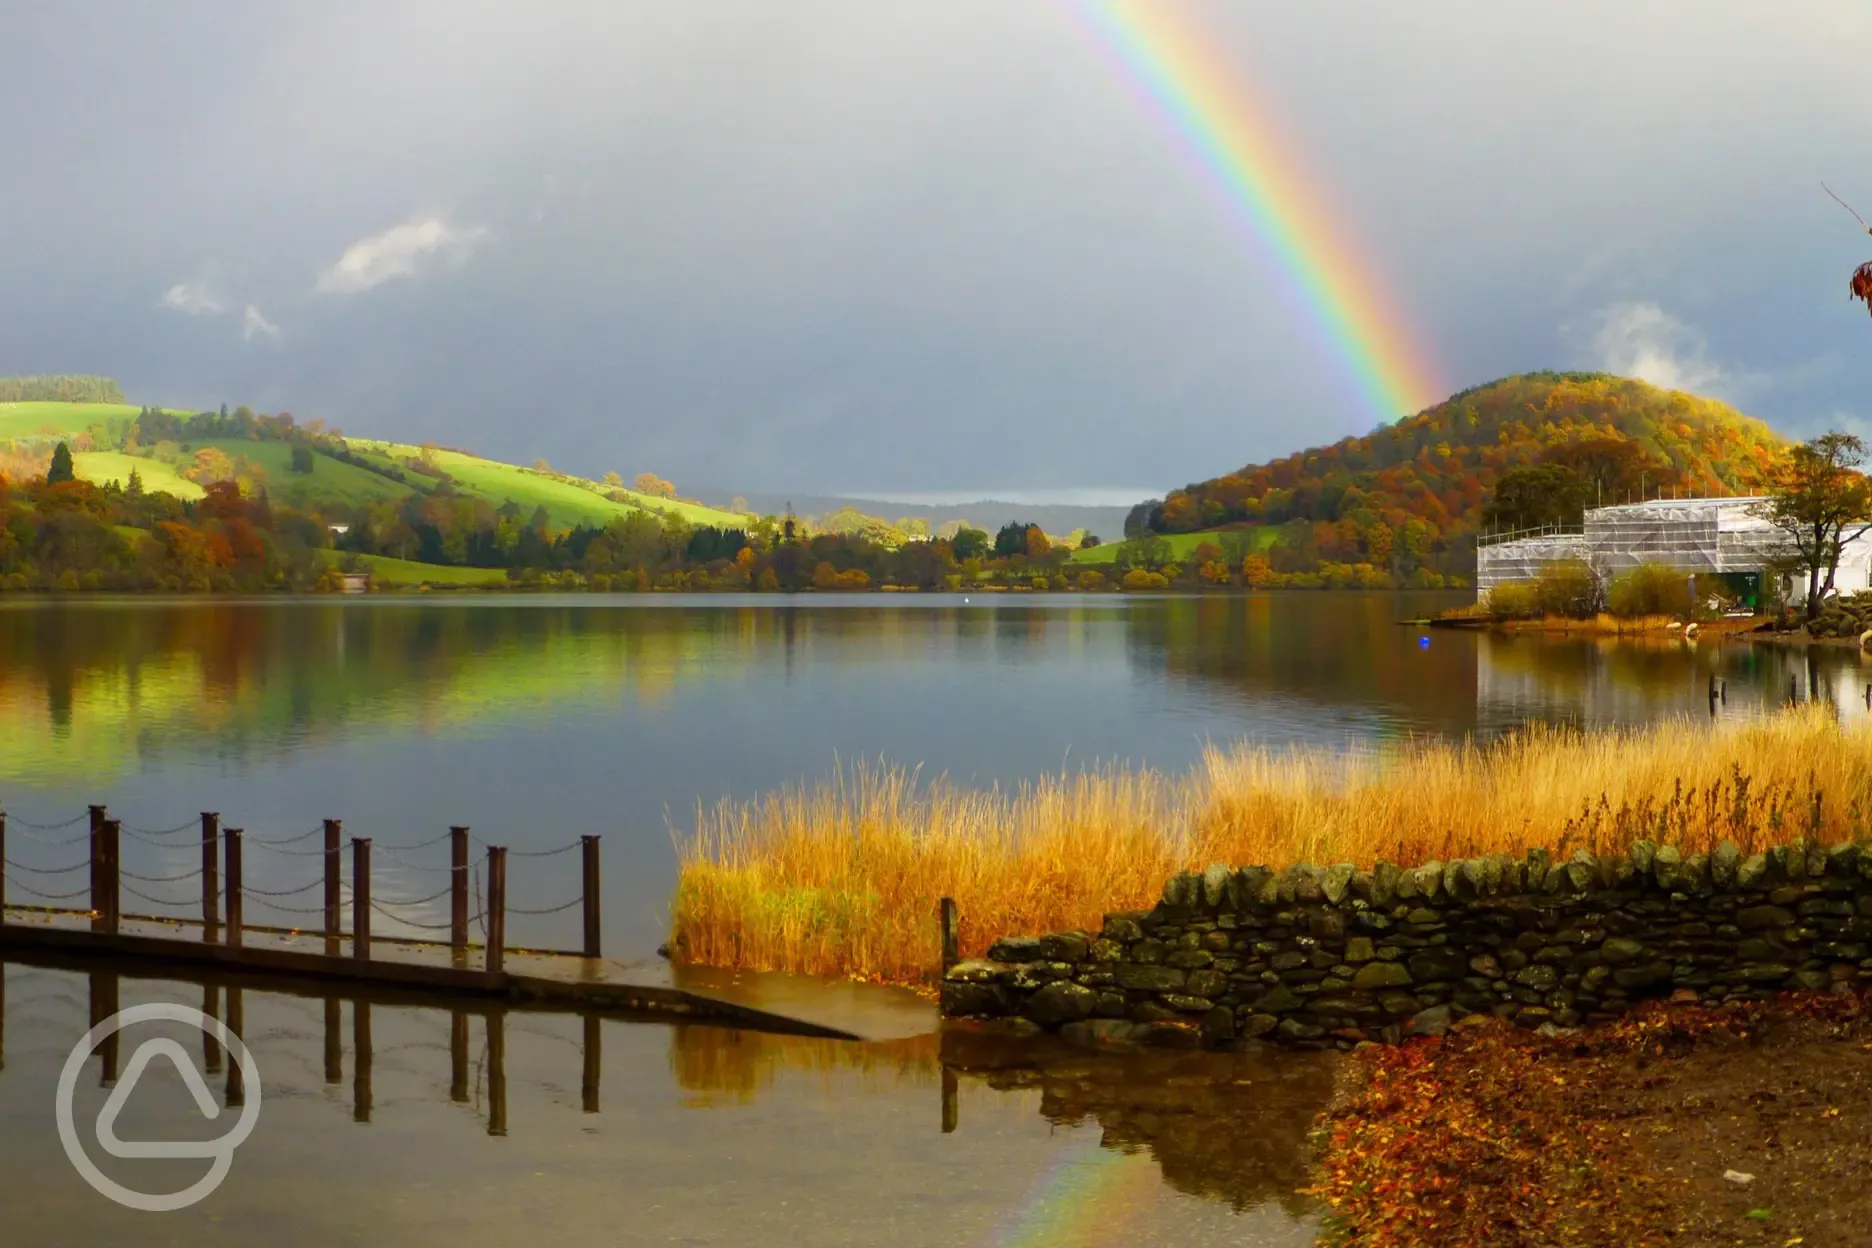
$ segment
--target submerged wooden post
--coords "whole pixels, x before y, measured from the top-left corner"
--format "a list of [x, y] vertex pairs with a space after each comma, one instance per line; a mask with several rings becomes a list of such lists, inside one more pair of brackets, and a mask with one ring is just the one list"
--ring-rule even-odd
[[89, 805], [88, 809], [89, 823], [89, 906], [92, 913], [91, 924], [93, 932], [102, 930], [103, 920], [99, 907], [101, 884], [99, 859], [101, 851], [102, 826], [106, 818], [106, 807], [102, 805]]
[[326, 819], [322, 821], [324, 851], [323, 860], [324, 874], [323, 905], [324, 909], [325, 951], [328, 956], [338, 956], [342, 930], [342, 863], [341, 848], [342, 820]]
[[490, 974], [504, 971], [506, 858], [506, 847], [488, 847], [488, 884], [486, 926], [486, 969]]
[[[243, 1105], [245, 1100], [244, 1075], [242, 1065], [237, 1056], [230, 1052], [230, 1060], [226, 1061], [225, 1102], [227, 1106]], [[227, 1016], [225, 1023], [228, 1033], [235, 1038], [243, 1038], [244, 1024], [244, 1008], [243, 989], [230, 986], [227, 991]]]
[[[207, 1029], [202, 1028], [204, 1071], [209, 1074], [220, 1073], [222, 1069], [222, 1047], [218, 1039]], [[220, 1019], [220, 989], [217, 984], [204, 984], [202, 1011], [205, 1017], [216, 1020]]]
[[583, 951], [586, 958], [595, 959], [601, 957], [600, 837], [594, 835], [582, 836], [583, 914]]
[[582, 1068], [582, 1108], [585, 1113], [596, 1114], [600, 1112], [600, 1088], [602, 1057], [602, 1041], [601, 1020], [597, 1014], [586, 1013], [583, 1017]]
[[201, 812], [201, 898], [204, 941], [213, 942], [218, 936], [220, 909], [219, 850], [221, 841], [218, 812]]
[[941, 1072], [941, 1133], [946, 1134], [953, 1133], [957, 1128], [959, 1120], [958, 1081], [955, 1071], [945, 1065]]
[[958, 908], [953, 898], [945, 897], [940, 900], [939, 909], [941, 936], [941, 967], [944, 974], [959, 961], [958, 918]]
[[334, 996], [325, 998], [323, 1013], [324, 1082], [329, 1085], [339, 1085], [342, 1081], [342, 1001]]
[[469, 827], [453, 825], [450, 829], [451, 863], [451, 948], [456, 951], [465, 951], [468, 942], [469, 912], [469, 854], [470, 850]]
[[[115, 971], [98, 971], [89, 974], [92, 1026], [116, 1015], [120, 1010], [119, 999], [120, 979]], [[100, 1040], [97, 1051], [100, 1061], [100, 1087], [109, 1087], [117, 1082], [119, 1071], [120, 1031]]]
[[[239, 949], [242, 945], [243, 907], [242, 828], [229, 828], [224, 831], [225, 859], [225, 908], [227, 929], [224, 941], [229, 948]], [[232, 1008], [234, 990], [230, 989], [230, 1013]]]
[[468, 1015], [460, 1010], [453, 1010], [450, 1019], [450, 1045], [451, 1069], [450, 1100], [456, 1103], [466, 1103], [468, 1099], [468, 1042], [469, 1036]]
[[354, 1078], [354, 1122], [370, 1123], [373, 1099], [372, 1082], [374, 1053], [371, 1029], [371, 1006], [368, 1000], [361, 997], [353, 1001]]
[[[371, 935], [370, 860], [371, 838], [353, 838], [353, 906], [352, 933], [354, 958], [367, 960], [371, 957], [370, 944]], [[353, 1008], [361, 1007], [363, 1002], [357, 1002]]]
[[[0, 811], [0, 926], [5, 924], [6, 862], [6, 817], [4, 811]], [[4, 998], [0, 995], [0, 1014], [4, 1013]], [[0, 1068], [3, 1068], [3, 1058], [0, 1058]], [[0, 981], [4, 981], [4, 975], [0, 973]], [[0, 993], [3, 993], [3, 986], [0, 986]]]
[[115, 819], [106, 819], [100, 830], [101, 860], [99, 864], [100, 881], [102, 888], [101, 898], [94, 896], [93, 908], [100, 911], [103, 932], [115, 936], [120, 930], [121, 898], [121, 872], [120, 865], [121, 823]]
[[488, 1072], [489, 1114], [488, 1132], [489, 1136], [505, 1136], [507, 1132], [507, 1099], [505, 1061], [505, 1010], [493, 1009], [486, 1016]]

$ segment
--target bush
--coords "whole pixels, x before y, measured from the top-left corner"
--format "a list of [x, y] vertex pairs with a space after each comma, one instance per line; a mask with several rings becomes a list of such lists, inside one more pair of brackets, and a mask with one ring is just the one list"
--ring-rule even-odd
[[1688, 574], [1664, 564], [1646, 563], [1613, 579], [1607, 592], [1607, 607], [1612, 615], [1628, 618], [1661, 615], [1680, 616], [1689, 614], [1693, 606]]
[[1124, 590], [1146, 590], [1167, 588], [1170, 583], [1168, 577], [1161, 573], [1134, 568], [1123, 575], [1120, 587]]
[[1596, 613], [1600, 604], [1597, 579], [1590, 566], [1584, 560], [1566, 559], [1544, 564], [1532, 587], [1542, 614], [1586, 619]]
[[1080, 573], [1077, 578], [1077, 588], [1082, 591], [1093, 592], [1103, 591], [1106, 587], [1106, 579], [1102, 572], [1095, 570], [1088, 570]]
[[1538, 616], [1541, 612], [1539, 597], [1534, 582], [1506, 582], [1489, 590], [1486, 599], [1486, 604], [1491, 614], [1503, 618], [1530, 618]]

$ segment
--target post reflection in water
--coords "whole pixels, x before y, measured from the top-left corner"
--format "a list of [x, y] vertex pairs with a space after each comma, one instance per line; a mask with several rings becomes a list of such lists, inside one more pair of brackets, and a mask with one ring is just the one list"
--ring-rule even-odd
[[[623, 1060], [638, 1062], [662, 1049], [681, 1101], [669, 1111], [695, 1122], [720, 1115], [719, 1126], [686, 1129], [696, 1139], [803, 1112], [815, 1119], [833, 1105], [898, 1102], [927, 1107], [908, 1118], [909, 1150], [947, 1165], [994, 1164], [1011, 1122], [1032, 1121], [1052, 1143], [1025, 1165], [1133, 1158], [1121, 1171], [1170, 1199], [1192, 1196], [1221, 1216], [1253, 1210], [1292, 1226], [1308, 1218], [1306, 1132], [1330, 1096], [1339, 1059], [1335, 1055], [1172, 1052], [1091, 1053], [1051, 1038], [1013, 1039], [960, 1027], [871, 1042], [834, 1041], [693, 1025], [670, 1026], [530, 1010], [515, 1028], [502, 1005], [449, 1007], [241, 986], [151, 980], [113, 970], [43, 971], [15, 966], [8, 969], [90, 988], [88, 1005], [73, 995], [62, 1019], [27, 1013], [9, 1020], [36, 1035], [28, 1051], [59, 1056], [81, 1032], [85, 1013], [105, 1019], [127, 998], [198, 1001], [238, 1036], [251, 1022], [257, 1062], [297, 1113], [394, 1133], [422, 1116], [411, 1104], [425, 1100], [474, 1112], [492, 1140], [508, 1136], [510, 1090], [518, 1089], [525, 1104], [600, 1114], [606, 1025], [621, 1029]], [[497, 1144], [502, 1154], [563, 1147], [555, 1133], [576, 1127], [530, 1116], [525, 1143]], [[218, 1046], [201, 1054], [224, 1069], [224, 1104], [241, 1105], [240, 1065]], [[624, 1108], [623, 1138], [639, 1139], [651, 1120], [641, 1096]], [[99, 1045], [99, 1072], [106, 1086], [118, 1078], [116, 1055]], [[818, 1163], [850, 1166], [835, 1144], [813, 1144]], [[579, 1100], [569, 1098], [572, 1056], [565, 1049], [578, 1048]], [[39, 992], [34, 1001], [57, 1002], [61, 995]], [[751, 1118], [743, 1108], [767, 1101]]]

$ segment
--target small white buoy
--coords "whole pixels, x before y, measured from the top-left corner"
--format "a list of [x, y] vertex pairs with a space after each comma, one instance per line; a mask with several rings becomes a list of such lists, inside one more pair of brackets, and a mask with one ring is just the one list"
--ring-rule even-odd
[[970, 601], [966, 595], [964, 598], [964, 603], [966, 604]]

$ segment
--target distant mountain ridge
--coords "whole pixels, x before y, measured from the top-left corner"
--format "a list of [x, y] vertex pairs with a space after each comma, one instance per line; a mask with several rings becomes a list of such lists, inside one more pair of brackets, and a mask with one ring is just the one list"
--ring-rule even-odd
[[726, 507], [737, 497], [762, 514], [781, 514], [790, 502], [798, 516], [824, 515], [848, 508], [892, 522], [902, 518], [923, 518], [933, 531], [954, 520], [967, 520], [972, 526], [992, 533], [1008, 523], [1035, 523], [1050, 535], [1062, 536], [1082, 528], [1108, 541], [1120, 538], [1128, 508], [1113, 506], [1082, 506], [1062, 504], [1026, 504], [987, 499], [940, 505], [851, 496], [753, 492], [731, 495], [718, 490], [701, 492], [700, 496], [712, 505]]

